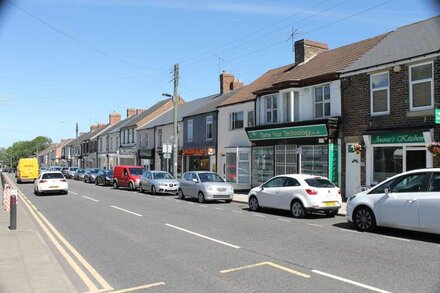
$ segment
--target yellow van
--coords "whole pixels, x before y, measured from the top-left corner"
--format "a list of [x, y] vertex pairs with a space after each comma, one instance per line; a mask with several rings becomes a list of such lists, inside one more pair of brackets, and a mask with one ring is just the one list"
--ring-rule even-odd
[[39, 175], [39, 167], [38, 162], [36, 158], [21, 158], [19, 161], [16, 172], [16, 175], [17, 183], [20, 183], [26, 181], [34, 182], [38, 177]]

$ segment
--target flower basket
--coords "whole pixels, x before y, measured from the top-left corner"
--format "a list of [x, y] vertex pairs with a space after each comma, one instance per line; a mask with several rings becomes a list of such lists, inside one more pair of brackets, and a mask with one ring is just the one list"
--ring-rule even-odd
[[355, 143], [355, 144], [351, 146], [353, 152], [354, 152], [359, 155], [360, 153], [361, 155], [364, 150], [364, 146], [363, 145], [359, 143]]
[[440, 156], [440, 142], [434, 142], [430, 144], [427, 147], [430, 152], [431, 152], [434, 157], [438, 156], [439, 154]]

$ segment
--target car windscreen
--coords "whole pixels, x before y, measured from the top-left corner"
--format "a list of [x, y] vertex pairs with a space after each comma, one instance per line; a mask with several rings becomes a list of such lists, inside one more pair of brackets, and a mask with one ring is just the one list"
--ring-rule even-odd
[[336, 186], [328, 180], [323, 178], [309, 178], [304, 180], [306, 181], [306, 182], [309, 186], [319, 188], [332, 188]]
[[46, 173], [42, 175], [42, 179], [62, 179], [65, 177], [60, 173]]
[[105, 175], [108, 177], [112, 177], [113, 175], [113, 171], [111, 170], [107, 170], [109, 171], [104, 171]]
[[70, 171], [75, 171], [79, 168], [70, 168]]
[[94, 169], [90, 170], [91, 173], [96, 174], [99, 172], [99, 169]]
[[144, 169], [142, 168], [129, 168], [131, 176], [132, 175], [140, 175], [140, 176], [144, 173]]
[[85, 173], [85, 170], [84, 169], [80, 169], [76, 171], [79, 173]]
[[198, 174], [201, 181], [202, 182], [224, 182], [224, 180], [218, 175], [214, 173], [200, 173]]
[[173, 179], [172, 175], [166, 172], [160, 172], [156, 173], [152, 173], [154, 179]]

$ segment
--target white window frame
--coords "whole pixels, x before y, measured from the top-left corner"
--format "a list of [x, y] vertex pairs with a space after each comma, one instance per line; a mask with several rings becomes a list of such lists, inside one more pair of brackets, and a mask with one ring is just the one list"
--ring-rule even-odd
[[[235, 112], [229, 113], [229, 128], [230, 132], [232, 130], [243, 129], [245, 125], [244, 120], [244, 111], [237, 111], [239, 112]], [[236, 124], [236, 118], [238, 114], [242, 113], [242, 127], [237, 127]]]
[[158, 131], [157, 132], [158, 140], [157, 138], [158, 144], [159, 145], [157, 146], [162, 147], [163, 141], [163, 132], [161, 128], [160, 128], [156, 130]]
[[[278, 123], [279, 117], [279, 110], [278, 112], [279, 107], [278, 94], [271, 94], [273, 95], [264, 96], [262, 97], [263, 101], [264, 113], [264, 124], [273, 124]], [[277, 107], [275, 108], [272, 107], [273, 105], [273, 99], [277, 99], [276, 100]], [[272, 101], [270, 102], [271, 108], [270, 109], [267, 107], [269, 98]], [[268, 115], [269, 111], [271, 114], [271, 121], [268, 121]], [[275, 122], [274, 120], [274, 112], [278, 113], [276, 114], [277, 118]]]
[[187, 125], [187, 140], [188, 142], [192, 142], [193, 140], [193, 119], [189, 119]]
[[[410, 111], [416, 111], [429, 110], [434, 108], [434, 66], [433, 61], [427, 61], [429, 62], [425, 62], [416, 64], [409, 66], [409, 74], [408, 78], [409, 82], [410, 104]], [[413, 92], [412, 85], [420, 83], [426, 82], [430, 80], [431, 86], [431, 105], [429, 106], [417, 107], [413, 107]], [[412, 76], [412, 68], [425, 65], [427, 64], [431, 64], [431, 71], [432, 73], [431, 78], [428, 79], [418, 80], [414, 82], [411, 80]]]
[[[313, 91], [312, 95], [313, 99], [313, 109], [314, 117], [315, 119], [331, 117], [331, 92], [331, 88], [330, 84], [324, 84], [317, 86], [313, 87]], [[321, 88], [322, 92], [322, 101], [318, 102], [316, 102], [315, 97], [315, 91], [317, 88]], [[318, 117], [317, 118], [316, 108], [316, 104], [321, 104], [322, 108], [322, 116]], [[324, 88], [327, 87], [328, 87], [330, 96], [328, 100], [327, 100], [324, 99]], [[327, 101], [330, 106], [330, 112], [328, 116], [326, 115], [325, 114], [325, 105], [327, 102]]]
[[[390, 78], [389, 71], [385, 71], [383, 72], [372, 74], [370, 76], [370, 112], [371, 116], [375, 116], [386, 115], [390, 114]], [[383, 90], [386, 89], [387, 91], [387, 111], [377, 112], [373, 112], [374, 105], [373, 104], [373, 92]], [[387, 74], [388, 82], [388, 86], [386, 87], [382, 87], [373, 89], [373, 78], [374, 76], [383, 75], [383, 74]]]
[[[247, 110], [246, 120], [247, 118], [246, 125], [249, 127], [255, 126], [256, 124], [256, 120], [255, 111], [253, 110], [249, 110], [248, 112]], [[251, 125], [250, 123], [249, 116], [251, 112], [252, 114], [252, 119], [253, 123]]]
[[[213, 116], [211, 115], [207, 116], [206, 117], [206, 132], [205, 134], [206, 140], [213, 140], [214, 135], [213, 120]], [[208, 129], [209, 125], [211, 128], [211, 133], [212, 137], [209, 138], [208, 135]]]
[[149, 147], [149, 133], [147, 132], [145, 132], [145, 135], [146, 149], [150, 148]]

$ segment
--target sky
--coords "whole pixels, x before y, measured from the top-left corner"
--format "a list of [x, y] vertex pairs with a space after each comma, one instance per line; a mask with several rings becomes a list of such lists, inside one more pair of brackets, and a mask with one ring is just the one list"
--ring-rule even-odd
[[313, 0], [306, 1], [292, 0], [40, 0], [4, 0], [0, 10], [0, 147], [9, 147], [16, 141], [31, 140], [40, 135], [46, 136], [57, 142], [64, 138], [75, 138], [75, 124], [78, 123], [80, 132], [87, 132], [94, 123], [108, 123], [108, 115], [115, 110], [125, 119], [127, 108], [148, 108], [163, 98], [162, 93], [173, 93], [173, 65], [178, 63], [180, 67], [179, 94], [187, 101], [219, 92], [219, 73], [223, 70], [230, 72], [247, 85], [267, 71], [293, 62], [292, 42], [304, 38], [328, 44], [331, 49], [394, 30], [398, 27], [439, 15], [439, 5], [431, 0]]

